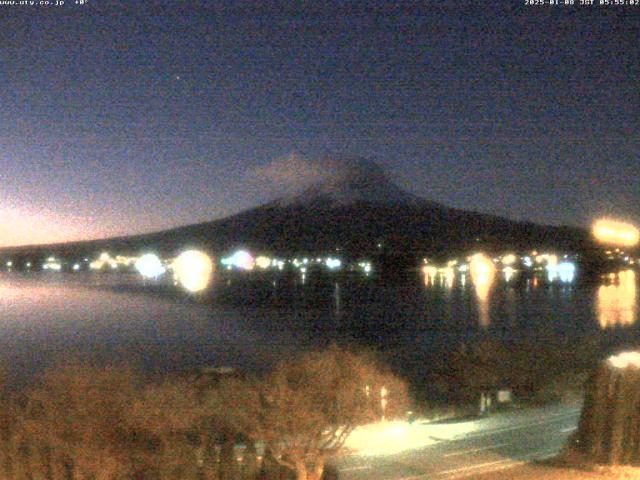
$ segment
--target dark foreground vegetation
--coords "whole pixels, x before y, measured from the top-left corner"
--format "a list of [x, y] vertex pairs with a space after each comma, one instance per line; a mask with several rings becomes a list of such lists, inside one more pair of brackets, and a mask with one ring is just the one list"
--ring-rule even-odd
[[282, 362], [266, 375], [253, 377], [213, 369], [151, 378], [129, 367], [101, 367], [79, 364], [47, 370], [36, 382], [0, 391], [0, 480], [158, 480], [172, 479], [196, 480], [312, 479], [332, 478], [325, 465], [330, 458], [340, 452], [349, 433], [359, 425], [383, 418], [405, 417], [409, 409], [431, 418], [439, 417], [438, 407], [447, 406], [450, 415], [478, 412], [479, 393], [511, 388], [517, 403], [546, 403], [572, 393], [581, 398], [581, 380], [610, 346], [584, 338], [561, 345], [539, 338], [508, 342], [487, 339], [455, 348], [446, 357], [425, 366], [424, 385], [412, 385], [412, 396], [418, 403], [409, 406], [408, 385], [367, 352], [333, 346], [324, 350], [304, 353]]
[[[440, 356], [431, 356], [429, 362], [409, 361], [402, 373], [410, 380], [411, 389], [410, 393], [418, 416], [428, 419], [440, 419], [448, 417], [476, 415], [480, 413], [481, 396], [490, 396], [494, 403], [483, 413], [488, 413], [501, 408], [525, 408], [560, 402], [574, 403], [582, 400], [586, 380], [600, 360], [619, 350], [624, 343], [615, 338], [600, 338], [588, 335], [578, 338], [559, 339], [542, 331], [527, 337], [510, 340], [485, 337], [477, 341], [457, 344]], [[510, 400], [502, 405], [496, 401], [500, 390], [507, 390], [511, 393]]]
[[339, 451], [349, 433], [359, 424], [405, 413], [408, 407], [406, 386], [401, 380], [380, 366], [369, 353], [355, 352], [333, 346], [323, 351], [306, 353], [282, 363], [260, 379], [208, 372], [164, 378], [158, 381], [146, 380], [131, 368], [99, 367], [78, 365], [47, 371], [36, 384], [17, 392], [3, 392], [0, 408], [0, 478], [10, 480], [105, 480], [134, 479], [171, 480], [276, 479], [287, 478], [318, 479], [323, 476], [325, 460]]
[[640, 466], [640, 363], [640, 354], [637, 350], [619, 355], [601, 363], [599, 367], [592, 372], [586, 387], [585, 401], [578, 430], [572, 446], [598, 464]]

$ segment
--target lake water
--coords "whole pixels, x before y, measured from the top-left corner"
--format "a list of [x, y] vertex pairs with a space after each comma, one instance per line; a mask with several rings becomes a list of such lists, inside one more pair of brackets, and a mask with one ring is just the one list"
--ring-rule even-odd
[[477, 285], [466, 277], [423, 279], [418, 276], [400, 285], [384, 286], [372, 279], [329, 279], [322, 287], [267, 280], [222, 281], [206, 299], [197, 301], [169, 286], [145, 285], [136, 275], [122, 274], [76, 273], [0, 274], [0, 362], [16, 375], [26, 375], [47, 366], [75, 359], [89, 359], [101, 362], [129, 362], [150, 370], [188, 369], [203, 366], [232, 366], [258, 371], [296, 351], [335, 340], [362, 343], [389, 353], [392, 364], [408, 372], [420, 371], [434, 357], [444, 355], [459, 344], [490, 336], [508, 341], [543, 335], [547, 339], [569, 342], [592, 336], [606, 337], [613, 343], [633, 343], [640, 338], [637, 322], [639, 314], [638, 275], [631, 270], [593, 283], [580, 282], [564, 283], [538, 278], [507, 282], [500, 277], [487, 286]]

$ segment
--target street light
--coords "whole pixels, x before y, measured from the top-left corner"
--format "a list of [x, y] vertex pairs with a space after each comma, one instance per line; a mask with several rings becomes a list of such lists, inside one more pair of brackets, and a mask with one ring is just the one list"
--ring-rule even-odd
[[597, 241], [601, 243], [622, 246], [634, 246], [638, 244], [640, 240], [640, 231], [634, 225], [609, 219], [600, 219], [595, 222], [592, 229], [593, 234]]
[[381, 399], [382, 417], [382, 421], [386, 420], [385, 419], [385, 412], [387, 404], [387, 392], [388, 394], [386, 387], [383, 386], [381, 389]]

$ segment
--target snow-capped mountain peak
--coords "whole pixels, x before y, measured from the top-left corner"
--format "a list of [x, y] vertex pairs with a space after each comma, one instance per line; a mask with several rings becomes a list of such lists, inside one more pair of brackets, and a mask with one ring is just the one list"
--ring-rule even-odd
[[380, 165], [372, 160], [364, 158], [352, 158], [337, 160], [324, 160], [323, 169], [327, 172], [323, 181], [317, 182], [298, 193], [278, 200], [280, 206], [305, 205], [321, 203], [336, 206], [363, 203], [391, 205], [396, 204], [418, 204], [426, 202], [419, 197], [404, 191], [395, 184]]

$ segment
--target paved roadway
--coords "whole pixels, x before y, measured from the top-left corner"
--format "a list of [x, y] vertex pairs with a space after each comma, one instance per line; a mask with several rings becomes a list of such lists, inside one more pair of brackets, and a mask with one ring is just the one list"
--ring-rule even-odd
[[[558, 453], [576, 427], [580, 411], [580, 406], [557, 406], [509, 412], [473, 421], [415, 425], [435, 442], [429, 445], [395, 454], [359, 455], [353, 454], [337, 459], [340, 480], [413, 480], [470, 478], [477, 474], [506, 469], [534, 460], [548, 458]], [[448, 431], [465, 431], [466, 433], [442, 435]]]

